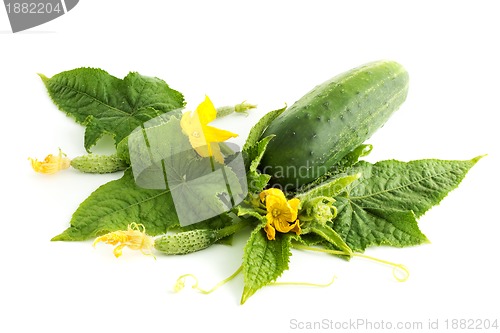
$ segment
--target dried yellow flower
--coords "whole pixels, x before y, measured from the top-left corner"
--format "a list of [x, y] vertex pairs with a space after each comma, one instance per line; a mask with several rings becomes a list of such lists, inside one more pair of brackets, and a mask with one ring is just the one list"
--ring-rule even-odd
[[28, 159], [31, 161], [31, 165], [34, 171], [45, 174], [52, 174], [57, 172], [61, 170], [69, 168], [71, 160], [59, 149], [59, 154], [55, 156], [51, 154], [45, 157], [44, 161], [40, 161], [36, 159], [30, 158]]
[[116, 258], [121, 257], [123, 248], [127, 247], [133, 250], [139, 250], [146, 255], [153, 255], [151, 249], [154, 244], [154, 239], [146, 234], [144, 225], [135, 223], [128, 224], [128, 227], [126, 231], [114, 231], [99, 237], [94, 241], [93, 246], [100, 242], [104, 242], [111, 245], [117, 245], [113, 252]]

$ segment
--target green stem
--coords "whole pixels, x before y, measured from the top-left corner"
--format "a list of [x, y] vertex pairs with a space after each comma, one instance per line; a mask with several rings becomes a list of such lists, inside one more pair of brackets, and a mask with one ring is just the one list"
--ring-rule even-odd
[[263, 215], [267, 215], [268, 212], [266, 212], [268, 211], [260, 208], [255, 207], [254, 210]]
[[320, 284], [321, 283], [301, 282], [273, 282], [268, 285], [272, 286], [282, 286], [291, 285], [302, 286], [321, 287], [327, 287], [333, 284], [335, 280], [335, 277], [331, 277], [333, 278], [329, 281], [331, 282]]
[[233, 113], [235, 111], [234, 106], [223, 106], [217, 108], [216, 118], [222, 118]]
[[320, 236], [336, 247], [342, 250], [346, 254], [350, 256], [354, 254], [353, 253], [349, 246], [345, 242], [333, 229], [318, 223], [311, 222], [310, 228], [312, 232]]
[[185, 286], [185, 279], [188, 277], [194, 278], [195, 282], [192, 286], [192, 288], [199, 291], [200, 293], [205, 294], [209, 294], [233, 279], [242, 271], [243, 267], [242, 264], [233, 274], [219, 282], [215, 286], [208, 290], [201, 288], [198, 286], [199, 282], [197, 277], [195, 275], [191, 274], [187, 274], [183, 275], [178, 278], [174, 287], [174, 292], [178, 292], [184, 288]]
[[355, 253], [351, 252], [350, 254], [342, 251], [324, 249], [313, 247], [308, 246], [300, 244], [295, 243], [291, 245], [293, 248], [325, 253], [336, 255], [346, 256], [348, 255], [362, 258], [370, 260], [387, 265], [392, 266], [393, 268], [393, 277], [399, 282], [404, 282], [408, 279], [410, 274], [408, 269], [404, 265], [395, 263], [385, 260], [359, 253]]

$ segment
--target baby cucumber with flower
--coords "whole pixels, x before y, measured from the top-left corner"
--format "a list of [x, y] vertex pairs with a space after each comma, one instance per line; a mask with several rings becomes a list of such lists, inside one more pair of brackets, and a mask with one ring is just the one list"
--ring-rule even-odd
[[261, 170], [273, 177], [272, 182], [288, 189], [296, 188], [313, 181], [327, 172], [346, 155], [366, 140], [389, 119], [405, 100], [407, 95], [409, 79], [407, 71], [398, 63], [391, 61], [376, 61], [343, 73], [315, 87], [274, 120], [263, 133], [262, 137], [276, 135], [269, 144], [261, 162]]

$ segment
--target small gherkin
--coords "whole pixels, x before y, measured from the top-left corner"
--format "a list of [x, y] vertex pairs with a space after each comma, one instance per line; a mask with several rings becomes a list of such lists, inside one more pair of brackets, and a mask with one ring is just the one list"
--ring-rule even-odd
[[76, 169], [82, 172], [89, 173], [111, 173], [123, 170], [127, 168], [128, 164], [123, 160], [116, 155], [107, 155], [91, 154], [87, 154], [75, 158], [71, 160], [71, 166]]

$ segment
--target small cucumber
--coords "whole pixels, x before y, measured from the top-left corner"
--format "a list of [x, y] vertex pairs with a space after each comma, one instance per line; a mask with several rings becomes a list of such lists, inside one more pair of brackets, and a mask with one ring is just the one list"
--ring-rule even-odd
[[240, 222], [218, 229], [196, 229], [177, 233], [177, 234], [166, 235], [156, 238], [154, 245], [155, 249], [167, 255], [179, 255], [186, 254], [202, 250], [216, 243], [217, 241], [229, 236], [246, 227], [246, 223]]
[[241, 113], [247, 115], [248, 115], [248, 111], [257, 107], [256, 105], [251, 104], [244, 101], [244, 102], [237, 104], [233, 106], [228, 106], [218, 107], [217, 109], [216, 118], [220, 118], [224, 117], [233, 113]]
[[196, 229], [171, 235], [161, 236], [155, 240], [154, 247], [159, 251], [165, 254], [171, 255], [186, 254], [202, 250], [214, 244], [219, 238], [214, 230], [204, 229]]
[[124, 170], [128, 167], [127, 163], [116, 155], [106, 155], [92, 154], [88, 154], [73, 158], [71, 161], [71, 166], [76, 169], [82, 172], [89, 173], [111, 173], [119, 171]]
[[272, 122], [260, 137], [271, 135], [276, 136], [269, 144], [261, 162], [260, 169], [273, 177], [271, 182], [282, 187], [286, 190], [297, 188], [322, 176], [338, 163], [342, 158], [369, 138], [377, 129], [381, 127], [406, 99], [409, 81], [408, 72], [399, 64], [392, 61], [377, 61], [356, 68], [339, 75], [317, 86], [295, 103]]

